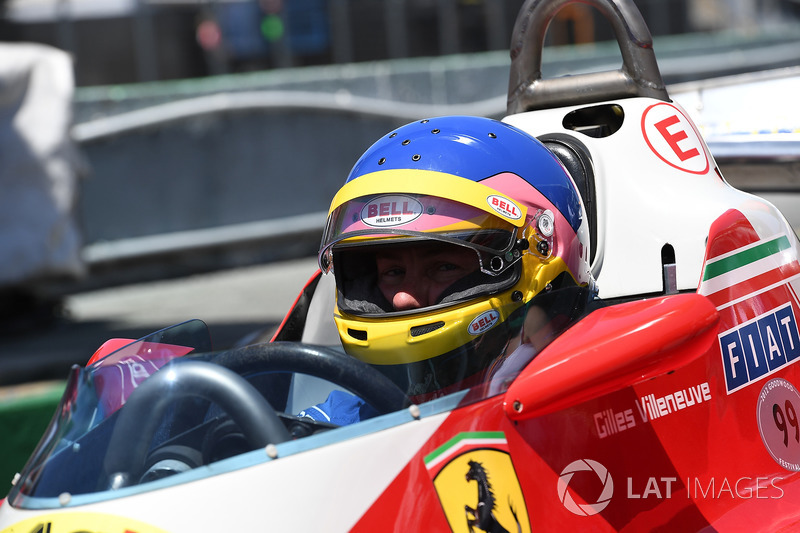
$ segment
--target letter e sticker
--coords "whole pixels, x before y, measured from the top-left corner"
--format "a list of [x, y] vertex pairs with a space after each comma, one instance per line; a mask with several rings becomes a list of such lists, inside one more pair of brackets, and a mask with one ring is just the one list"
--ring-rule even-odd
[[659, 103], [651, 106], [645, 110], [642, 117], [641, 126], [644, 139], [654, 154], [670, 166], [692, 174], [705, 174], [709, 169], [709, 161], [702, 141], [692, 122], [676, 107], [667, 103]]

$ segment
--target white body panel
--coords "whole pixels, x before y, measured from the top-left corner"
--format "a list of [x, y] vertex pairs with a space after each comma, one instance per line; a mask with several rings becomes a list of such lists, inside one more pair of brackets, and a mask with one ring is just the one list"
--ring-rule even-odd
[[[586, 106], [535, 111], [508, 116], [502, 120], [536, 136], [552, 133], [570, 134], [583, 143], [592, 154], [595, 177], [597, 216], [597, 233], [596, 254], [592, 267], [601, 299], [664, 291], [661, 251], [666, 243], [675, 249], [677, 290], [695, 290], [699, 284], [708, 230], [714, 220], [732, 206], [772, 212], [765, 220], [781, 216], [775, 208], [762, 199], [732, 188], [719, 175], [714, 160], [696, 129], [686, 119], [690, 117], [678, 104], [662, 102], [649, 98], [630, 98], [611, 102], [624, 110], [624, 120], [619, 130], [608, 137], [595, 138], [563, 128], [564, 117], [570, 112]], [[659, 131], [652, 123], [678, 116], [675, 123], [662, 123]], [[777, 228], [756, 228], [762, 234], [776, 233], [782, 229]], [[668, 143], [659, 132], [664, 130], [670, 138]]]
[[[327, 445], [240, 469], [176, 485], [176, 476], [167, 479], [171, 485], [158, 489], [153, 483], [144, 492], [134, 487], [133, 495], [85, 505], [70, 505], [59, 511], [21, 511], [4, 503], [0, 517], [0, 530], [29, 518], [36, 518], [41, 522], [58, 512], [104, 514], [126, 517], [174, 533], [253, 531], [254, 509], [262, 516], [262, 531], [320, 531], [330, 532], [349, 531], [449, 415], [445, 412], [359, 437]], [[205, 475], [204, 470], [219, 471], [225, 461], [200, 468], [183, 475]], [[279, 445], [279, 451], [287, 447]]]

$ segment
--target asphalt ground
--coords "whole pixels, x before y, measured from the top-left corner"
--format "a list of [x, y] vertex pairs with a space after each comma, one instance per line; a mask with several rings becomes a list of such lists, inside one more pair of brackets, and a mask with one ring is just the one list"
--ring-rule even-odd
[[294, 260], [202, 274], [182, 278], [127, 285], [70, 295], [63, 300], [61, 311], [54, 321], [37, 326], [26, 332], [0, 336], [0, 384], [22, 383], [47, 379], [63, 379], [72, 364], [83, 364], [104, 341], [111, 338], [139, 338], [153, 331], [193, 318], [199, 318], [207, 323], [215, 349], [224, 349], [256, 331], [271, 328], [279, 324], [303, 287], [316, 269], [316, 257]]

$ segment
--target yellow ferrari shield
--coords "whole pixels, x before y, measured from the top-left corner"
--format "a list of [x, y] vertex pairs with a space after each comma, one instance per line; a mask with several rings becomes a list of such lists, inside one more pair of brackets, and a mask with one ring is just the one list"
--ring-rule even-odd
[[507, 443], [502, 432], [471, 432], [458, 435], [424, 458], [425, 463], [452, 531], [456, 533], [469, 533], [477, 531], [488, 531], [531, 532], [531, 527], [522, 491], [508, 451]]

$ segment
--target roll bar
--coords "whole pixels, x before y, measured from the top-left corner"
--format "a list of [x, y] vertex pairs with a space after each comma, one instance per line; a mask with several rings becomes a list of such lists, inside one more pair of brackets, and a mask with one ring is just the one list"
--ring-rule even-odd
[[[526, 0], [517, 16], [511, 42], [511, 65], [507, 105], [507, 115], [528, 111], [638, 96], [650, 97], [665, 101], [670, 101], [660, 73], [653, 49], [651, 35], [639, 11], [632, 0]], [[599, 10], [611, 24], [622, 55], [623, 65], [617, 70], [583, 74], [543, 80], [541, 71], [543, 47], [547, 28], [557, 12], [567, 5], [576, 3], [587, 4]]]

